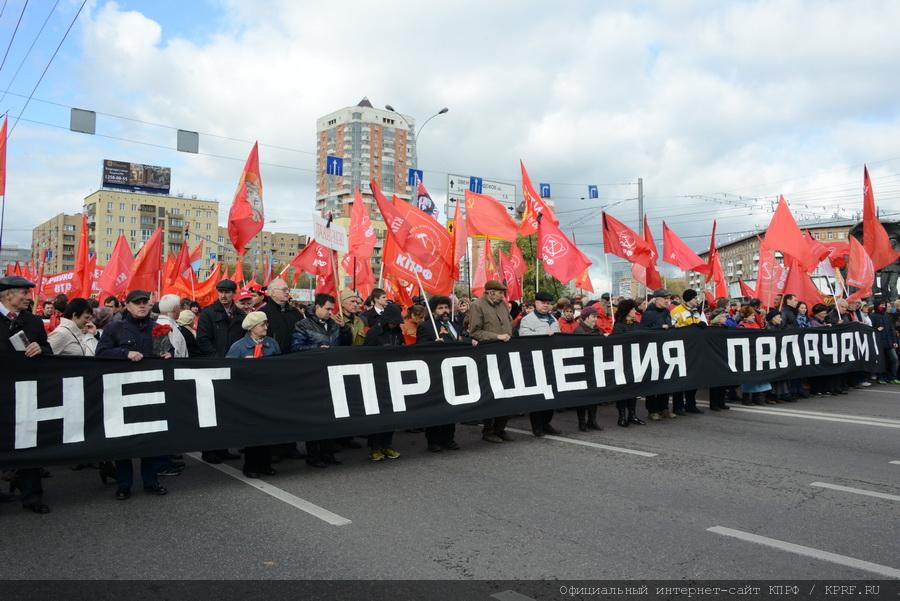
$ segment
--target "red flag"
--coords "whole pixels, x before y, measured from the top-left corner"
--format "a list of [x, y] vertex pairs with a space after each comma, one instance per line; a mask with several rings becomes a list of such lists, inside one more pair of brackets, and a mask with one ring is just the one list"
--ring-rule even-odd
[[685, 271], [692, 271], [704, 274], [708, 272], [708, 267], [706, 262], [702, 259], [681, 240], [673, 230], [671, 230], [663, 221], [663, 260], [668, 263], [676, 266]]
[[461, 280], [460, 265], [462, 258], [467, 255], [468, 245], [468, 228], [465, 216], [463, 215], [461, 203], [457, 202], [456, 205], [453, 224], [453, 241], [454, 246], [453, 259], [453, 279], [457, 281]]
[[5, 196], [6, 192], [6, 166], [7, 144], [7, 127], [8, 117], [5, 116], [2, 127], [0, 127], [0, 196]]
[[715, 298], [712, 293], [708, 290], [704, 290], [704, 296], [705, 304], [709, 307], [715, 307]]
[[828, 258], [830, 263], [833, 268], [841, 268], [845, 267], [847, 263], [845, 257], [849, 256], [850, 250], [849, 242], [827, 242], [822, 244], [829, 249], [829, 253]]
[[124, 235], [120, 235], [117, 240], [111, 257], [99, 281], [99, 285], [101, 292], [101, 298], [108, 296], [114, 296], [118, 298], [123, 298], [127, 292], [126, 288], [134, 260], [131, 250]]
[[569, 240], [552, 220], [541, 218], [539, 222], [538, 233], [538, 252], [546, 272], [564, 284], [578, 277], [591, 265], [591, 261]]
[[706, 276], [706, 282], [713, 281], [714, 286], [713, 293], [718, 297], [728, 297], [729, 293], [727, 284], [715, 241], [716, 221], [714, 220], [711, 237], [708, 265], [708, 272]]
[[86, 271], [84, 276], [82, 293], [84, 298], [90, 298], [94, 291], [95, 279], [97, 272], [97, 257], [96, 253], [92, 253], [89, 258]]
[[497, 268], [493, 256], [489, 239], [485, 239], [483, 248], [479, 255], [472, 283], [472, 291], [474, 296], [482, 296], [486, 282], [490, 280], [499, 280], [500, 276], [497, 272]]
[[158, 227], [150, 238], [144, 243], [134, 260], [130, 279], [125, 287], [128, 291], [136, 289], [159, 293], [161, 282], [162, 228]]
[[855, 237], [850, 236], [850, 250], [846, 282], [847, 285], [858, 289], [846, 299], [849, 301], [862, 299], [872, 295], [872, 290], [875, 277], [875, 270], [873, 261], [866, 251], [864, 246], [857, 241]]
[[359, 188], [355, 190], [354, 202], [352, 206], [348, 239], [349, 250], [349, 254], [355, 255], [359, 258], [371, 258], [377, 239], [368, 211], [363, 201]]
[[650, 228], [648, 219], [645, 213], [644, 218], [643, 238], [650, 250], [651, 263], [648, 267], [637, 263], [632, 263], [632, 275], [635, 280], [641, 283], [650, 290], [654, 290], [662, 287], [662, 279], [657, 267], [658, 251]]
[[510, 245], [510, 251], [509, 260], [519, 278], [523, 277], [527, 271], [528, 267], [520, 249], [516, 243]]
[[594, 293], [594, 289], [591, 280], [589, 276], [589, 270], [585, 270], [579, 277], [576, 281], [575, 286], [578, 289], [589, 292]]
[[784, 294], [793, 294], [801, 301], [805, 302], [810, 309], [816, 304], [823, 302], [823, 298], [821, 293], [812, 281], [809, 275], [794, 261], [790, 261], [783, 291]]
[[874, 198], [874, 194], [870, 178], [866, 167], [864, 167], [864, 195], [863, 218], [863, 246], [870, 257], [876, 271], [882, 269], [896, 261], [900, 254], [893, 247], [886, 231], [877, 216]]
[[771, 307], [775, 305], [775, 297], [779, 294], [783, 293], [787, 272], [784, 266], [775, 259], [773, 251], [764, 247], [761, 243], [759, 252], [760, 258], [758, 269], [757, 280], [755, 293], [753, 297], [760, 299], [761, 303], [764, 307]]
[[753, 298], [755, 293], [751, 287], [745, 283], [742, 278], [739, 278], [739, 283], [740, 287], [741, 295], [746, 298]]
[[319, 245], [316, 256], [316, 265], [318, 269], [316, 273], [316, 285], [315, 294], [324, 293], [333, 296], [337, 299], [337, 276], [334, 256], [335, 252], [323, 246]]
[[392, 270], [388, 268], [384, 270], [383, 285], [388, 298], [392, 300], [404, 308], [409, 307], [413, 305], [412, 297], [415, 291], [415, 282], [410, 283], [395, 276]]
[[465, 190], [466, 217], [470, 235], [492, 237], [515, 242], [517, 234], [517, 225], [504, 206], [495, 199], [487, 195], [479, 194]]
[[499, 256], [499, 266], [501, 277], [507, 288], [505, 295], [508, 300], [517, 300], [523, 297], [522, 283], [520, 277], [516, 272], [515, 268], [508, 257], [501, 249], [498, 254]]
[[89, 259], [88, 244], [88, 228], [86, 214], [83, 214], [82, 219], [81, 230], [78, 245], [76, 248], [76, 255], [74, 273], [71, 290], [69, 294], [69, 298], [81, 297], [86, 298], [90, 292], [90, 287], [85, 288], [85, 280], [90, 277], [88, 263]]
[[209, 275], [205, 280], [194, 283], [193, 288], [190, 281], [182, 277], [177, 280], [175, 293], [184, 298], [191, 298], [204, 306], [211, 304], [217, 300], [217, 291], [215, 287], [219, 280], [222, 267], [221, 263], [217, 263], [216, 267], [211, 271]]
[[387, 227], [387, 231], [398, 241], [402, 248], [405, 244], [410, 235], [411, 225], [400, 212], [393, 201], [388, 201], [383, 195], [377, 182], [374, 178], [370, 183], [370, 187], [377, 206]]
[[231, 279], [237, 286], [239, 288], [243, 286], [244, 277], [243, 268], [243, 255], [238, 255], [233, 273]]
[[170, 271], [167, 272], [167, 282], [169, 285], [173, 284], [177, 278], [184, 274], [184, 272], [191, 268], [190, 254], [187, 243], [183, 241], [178, 254], [174, 261]]
[[818, 263], [812, 253], [806, 238], [797, 225], [784, 198], [780, 195], [778, 206], [765, 233], [765, 237], [762, 244], [768, 249], [779, 250], [785, 255], [789, 255], [798, 261], [801, 268], [808, 272], [814, 270]]
[[538, 216], [542, 215], [546, 218], [550, 218], [555, 225], [559, 225], [559, 221], [555, 216], [549, 207], [535, 190], [522, 161], [520, 159], [520, 164], [524, 202], [524, 209], [522, 217], [522, 221], [519, 228], [519, 234], [525, 236], [533, 234], [538, 231]]
[[645, 241], [630, 228], [607, 213], [602, 212], [602, 224], [604, 252], [613, 254], [633, 263], [638, 263], [646, 267], [652, 264], [651, 250]]
[[362, 298], [368, 297], [375, 285], [375, 279], [374, 274], [371, 268], [371, 259], [358, 257], [352, 254], [346, 254], [342, 261], [342, 268], [352, 277], [353, 287]]
[[204, 241], [201, 239], [195, 248], [190, 252], [190, 256], [189, 258], [191, 266], [195, 269], [199, 269], [199, 265], [195, 265], [202, 260], [202, 254]]
[[263, 196], [263, 187], [259, 170], [258, 149], [258, 143], [255, 143], [246, 162], [229, 212], [228, 227], [229, 237], [238, 254], [242, 255], [248, 242], [263, 229], [264, 219]]
[[830, 255], [830, 249], [812, 236], [809, 231], [805, 231], [805, 235], [808, 246], [810, 250], [810, 254], [815, 260], [817, 266]]

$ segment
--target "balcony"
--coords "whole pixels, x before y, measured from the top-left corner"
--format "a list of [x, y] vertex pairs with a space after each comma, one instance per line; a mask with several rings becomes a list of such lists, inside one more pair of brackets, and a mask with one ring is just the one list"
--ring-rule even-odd
[[180, 219], [170, 219], [168, 227], [170, 229], [182, 229], [184, 226], [184, 221]]
[[139, 211], [143, 213], [154, 213], [155, 215], [156, 209], [157, 208], [153, 205], [140, 204]]

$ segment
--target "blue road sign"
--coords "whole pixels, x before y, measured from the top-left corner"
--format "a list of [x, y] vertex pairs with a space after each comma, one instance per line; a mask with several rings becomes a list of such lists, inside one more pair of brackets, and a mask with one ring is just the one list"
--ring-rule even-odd
[[417, 185], [417, 182], [423, 182], [423, 171], [411, 168], [408, 171], [408, 183], [411, 187]]
[[482, 193], [482, 178], [473, 176], [470, 176], [469, 190], [476, 193]]
[[599, 197], [598, 186], [594, 185], [589, 185], [588, 188], [588, 198], [591, 199], [598, 199]]
[[549, 198], [551, 195], [551, 189], [550, 184], [544, 183], [539, 183], [540, 191], [540, 196], [543, 198]]
[[326, 160], [326, 173], [330, 175], [337, 176], [343, 176], [343, 158], [335, 156], [327, 155]]

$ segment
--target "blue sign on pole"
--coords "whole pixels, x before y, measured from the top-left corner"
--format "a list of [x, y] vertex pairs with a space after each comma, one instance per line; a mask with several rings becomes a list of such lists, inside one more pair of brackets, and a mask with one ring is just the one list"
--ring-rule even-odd
[[469, 191], [477, 193], [482, 193], [482, 178], [473, 176], [470, 176]]
[[326, 155], [326, 174], [334, 176], [343, 176], [343, 159], [344, 158], [330, 155]]
[[589, 185], [588, 188], [588, 198], [591, 199], [598, 199], [599, 197], [598, 186], [594, 185]]
[[539, 183], [540, 191], [540, 196], [543, 198], [549, 198], [551, 195], [551, 189], [550, 184], [544, 183]]
[[411, 186], [415, 186], [419, 182], [423, 182], [423, 171], [411, 168], [408, 171], [408, 184]]

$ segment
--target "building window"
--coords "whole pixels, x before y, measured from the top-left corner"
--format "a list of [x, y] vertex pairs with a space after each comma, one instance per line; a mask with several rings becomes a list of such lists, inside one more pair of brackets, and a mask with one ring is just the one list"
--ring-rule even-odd
[[336, 118], [328, 121], [328, 126], [332, 126], [336, 124], [337, 120]]
[[70, 231], [74, 232], [76, 229], [74, 225], [64, 225], [64, 231]]
[[131, 231], [130, 229], [130, 237], [132, 238], [136, 237], [136, 230], [132, 229]]
[[108, 249], [112, 248], [112, 242], [111, 240], [107, 240], [106, 243], [106, 248], [108, 248]]
[[829, 240], [833, 240], [834, 235], [833, 232], [828, 232], [827, 235], [827, 239]]
[[206, 230], [209, 231], [211, 230], [211, 225], [210, 223], [206, 223]]
[[112, 202], [108, 202], [107, 205], [107, 210], [109, 210], [111, 211], [113, 207], [113, 203]]
[[106, 232], [108, 236], [109, 235], [112, 235], [112, 228], [107, 228]]
[[125, 209], [126, 204], [123, 202], [119, 204], [119, 209], [122, 211], [126, 210]]
[[837, 237], [837, 238], [842, 240], [843, 239], [845, 238], [845, 233], [843, 232], [838, 232]]
[[125, 222], [125, 216], [119, 216], [119, 222], [120, 224], [124, 224]]

